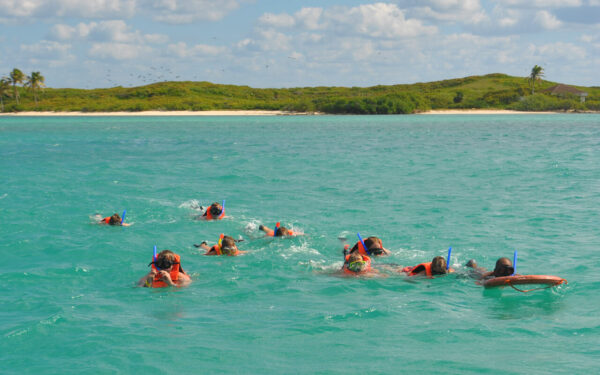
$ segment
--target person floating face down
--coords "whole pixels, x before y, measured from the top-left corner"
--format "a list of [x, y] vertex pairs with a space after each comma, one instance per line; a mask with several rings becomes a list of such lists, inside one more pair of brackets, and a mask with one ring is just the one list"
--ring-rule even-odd
[[291, 237], [296, 236], [301, 234], [297, 233], [285, 227], [281, 226], [280, 226], [278, 222], [275, 228], [276, 229], [272, 229], [263, 225], [259, 225], [259, 230], [264, 231], [267, 237]]
[[105, 224], [115, 226], [128, 226], [131, 224], [125, 222], [121, 223], [123, 221], [122, 220], [121, 216], [117, 213], [116, 213], [111, 216], [101, 219], [100, 224]]
[[[383, 256], [391, 254], [391, 252], [383, 247], [382, 241], [379, 237], [372, 236], [365, 239], [364, 242], [368, 254], [362, 254], [364, 255], [379, 256]], [[350, 254], [361, 251], [362, 246], [359, 246], [360, 240], [350, 249]]]
[[246, 253], [246, 251], [240, 251], [237, 246], [234, 238], [230, 236], [222, 235], [222, 237], [216, 245], [209, 247], [206, 242], [202, 242], [199, 247], [207, 251], [204, 255], [210, 256], [215, 255], [237, 256]]
[[355, 276], [379, 272], [371, 267], [371, 260], [369, 256], [360, 254], [359, 251], [345, 255], [345, 260], [342, 268], [342, 272], [347, 275]]
[[431, 262], [419, 264], [413, 267], [406, 267], [401, 271], [407, 273], [407, 276], [417, 276], [421, 275], [431, 278], [438, 275], [445, 275], [443, 274], [454, 272], [454, 269], [450, 268], [447, 269], [447, 264], [446, 259], [440, 256], [435, 256]]
[[172, 286], [179, 287], [183, 287], [188, 285], [191, 283], [191, 279], [181, 266], [180, 261], [180, 256], [169, 250], [163, 250], [155, 257], [157, 258], [148, 265], [153, 267], [150, 272], [138, 281], [138, 286], [157, 288]]
[[514, 274], [514, 269], [511, 259], [504, 257], [500, 257], [496, 262], [494, 270], [487, 272], [485, 268], [478, 267], [475, 260], [470, 260], [466, 265], [467, 267], [472, 268], [475, 272], [475, 276], [481, 279], [489, 279], [499, 277], [510, 276]]
[[207, 209], [202, 216], [200, 216], [201, 219], [210, 220], [220, 220], [224, 218], [225, 216], [225, 211], [223, 207], [220, 203], [216, 202], [213, 202]]

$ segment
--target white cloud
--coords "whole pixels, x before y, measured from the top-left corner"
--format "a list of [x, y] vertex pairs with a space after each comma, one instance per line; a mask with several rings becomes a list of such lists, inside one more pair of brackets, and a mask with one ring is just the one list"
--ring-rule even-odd
[[270, 13], [264, 13], [259, 19], [259, 23], [264, 24], [262, 25], [280, 28], [291, 27], [295, 25], [295, 21], [294, 17], [293, 17], [288, 14], [280, 14], [278, 15]]
[[108, 18], [118, 15], [120, 17], [130, 17], [135, 14], [136, 0], [28, 0], [0, 0], [0, 10], [2, 8], [3, 18], [8, 19], [46, 18], [61, 17]]
[[180, 58], [203, 57], [212, 57], [222, 55], [227, 53], [228, 49], [224, 47], [218, 46], [199, 44], [193, 46], [189, 46], [183, 42], [179, 42], [172, 44], [168, 45], [167, 50], [169, 53], [174, 54]]
[[66, 56], [71, 48], [71, 44], [63, 44], [53, 41], [42, 40], [40, 42], [32, 44], [25, 44], [20, 46], [21, 51], [28, 53], [29, 56], [42, 57], [46, 57], [50, 59], [61, 58]]
[[568, 60], [572, 61], [577, 60], [582, 60], [586, 58], [586, 50], [581, 47], [571, 43], [559, 42], [555, 42], [557, 43], [552, 43], [538, 46], [534, 45], [530, 45], [530, 49], [535, 55], [546, 58], [555, 60], [560, 59]]
[[200, 20], [217, 21], [225, 17], [230, 12], [238, 8], [240, 1], [236, 0], [222, 0], [218, 1], [210, 0], [154, 0], [152, 7], [157, 13], [154, 18], [158, 21], [175, 24], [180, 24], [189, 23]]
[[552, 8], [575, 7], [583, 6], [583, 2], [580, 0], [494, 0], [498, 3], [503, 5], [524, 8]]
[[548, 30], [555, 29], [559, 28], [562, 24], [555, 16], [547, 11], [543, 10], [537, 12], [535, 16], [534, 21], [543, 28]]
[[353, 30], [359, 34], [375, 38], [382, 37], [386, 38], [411, 37], [426, 34], [432, 34], [437, 31], [436, 27], [430, 26], [424, 26], [421, 21], [414, 19], [406, 19], [403, 11], [393, 4], [377, 3], [374, 4], [362, 5], [342, 11], [343, 10], [332, 9], [327, 12], [327, 18], [340, 25], [347, 30]]
[[316, 30], [320, 28], [320, 23], [321, 17], [323, 13], [323, 8], [303, 8], [294, 14], [295, 18], [302, 28], [309, 30]]
[[419, 6], [414, 8], [411, 13], [418, 17], [431, 18], [439, 21], [458, 22], [468, 24], [477, 24], [488, 20], [488, 16], [482, 7], [479, 0], [430, 0], [428, 1], [420, 1]]
[[[413, 37], [421, 35], [430, 35], [437, 32], [437, 28], [433, 26], [427, 26], [417, 19], [407, 19], [403, 11], [396, 4], [374, 3], [351, 7], [338, 6], [326, 9], [320, 8], [303, 8], [291, 16], [287, 14], [278, 15], [276, 21], [269, 24], [271, 26], [294, 24], [301, 30], [308, 31], [320, 30], [339, 35], [360, 35], [373, 38], [398, 38]], [[266, 24], [265, 20], [273, 18], [269, 13], [260, 18]]]
[[136, 43], [141, 44], [147, 43], [156, 44], [166, 43], [169, 39], [168, 36], [160, 34], [143, 34], [138, 30], [132, 30], [123, 20], [110, 20], [106, 21], [84, 23], [80, 23], [75, 26], [61, 24], [55, 25], [51, 29], [50, 34], [54, 39], [66, 41], [67, 40], [89, 40], [101, 42]]
[[130, 60], [138, 58], [142, 56], [152, 54], [152, 49], [148, 46], [125, 43], [111, 42], [105, 42], [101, 43], [93, 43], [89, 51], [89, 56], [96, 58], [123, 60]]

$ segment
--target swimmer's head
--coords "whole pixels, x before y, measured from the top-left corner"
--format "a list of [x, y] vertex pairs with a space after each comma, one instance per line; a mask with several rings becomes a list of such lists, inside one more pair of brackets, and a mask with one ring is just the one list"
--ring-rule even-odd
[[364, 260], [362, 255], [357, 252], [356, 252], [354, 253], [353, 253], [348, 257], [347, 266], [348, 269], [353, 272], [361, 272], [366, 270], [367, 266], [367, 262]]
[[437, 256], [432, 260], [431, 265], [431, 271], [433, 275], [440, 275], [445, 274], [447, 273], [446, 266], [446, 261], [443, 257], [439, 256]]
[[504, 258], [499, 258], [496, 263], [495, 268], [492, 274], [496, 277], [510, 276], [514, 273], [514, 269], [511, 260], [507, 258], [503, 257]]
[[229, 236], [224, 236], [222, 241], [221, 244], [221, 250], [222, 254], [227, 255], [235, 255], [238, 249], [237, 248], [234, 238], [233, 238]]
[[208, 211], [209, 210], [212, 216], [217, 216], [221, 215], [223, 209], [221, 204], [217, 202], [215, 202], [209, 207]]
[[172, 251], [168, 250], [163, 250], [158, 254], [154, 263], [157, 268], [161, 270], [169, 270], [173, 265], [177, 263], [175, 255]]
[[475, 260], [473, 259], [469, 260], [466, 264], [466, 267], [473, 268], [477, 268], [478, 266]]
[[[382, 255], [386, 253], [383, 249], [383, 247], [382, 240], [377, 237], [373, 236], [369, 237], [364, 240], [364, 244], [368, 250], [368, 253], [372, 255]], [[358, 243], [351, 249], [351, 253], [358, 252]]]
[[280, 226], [276, 231], [275, 236], [277, 237], [288, 236], [290, 235], [290, 231], [286, 227]]
[[115, 213], [110, 218], [108, 224], [111, 225], [121, 225], [121, 218], [119, 214]]

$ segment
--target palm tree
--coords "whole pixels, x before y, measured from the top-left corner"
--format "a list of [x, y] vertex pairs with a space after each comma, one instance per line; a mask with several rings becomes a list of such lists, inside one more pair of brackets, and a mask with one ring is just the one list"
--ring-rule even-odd
[[10, 78], [12, 83], [13, 89], [14, 98], [15, 98], [17, 104], [19, 104], [19, 94], [16, 85], [19, 83], [23, 83], [24, 79], [24, 75], [19, 69], [15, 68], [10, 74]]
[[3, 97], [5, 96], [9, 97], [11, 96], [10, 87], [11, 80], [6, 77], [4, 77], [0, 79], [0, 112], [4, 112], [4, 108]]
[[528, 79], [532, 92], [532, 96], [534, 93], [535, 85], [536, 81], [541, 81], [541, 79], [544, 75], [544, 72], [542, 67], [537, 65], [535, 65], [532, 69]]
[[40, 72], [32, 72], [31, 76], [27, 77], [27, 79], [26, 86], [30, 87], [33, 92], [34, 96], [34, 101], [37, 106], [38, 98], [38, 91], [44, 87], [44, 82], [45, 78], [42, 76]]

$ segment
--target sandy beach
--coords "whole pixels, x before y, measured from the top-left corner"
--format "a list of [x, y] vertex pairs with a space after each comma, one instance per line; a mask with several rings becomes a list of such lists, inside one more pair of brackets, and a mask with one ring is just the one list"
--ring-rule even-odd
[[498, 115], [499, 114], [546, 114], [561, 113], [559, 112], [528, 112], [509, 110], [487, 109], [448, 109], [444, 110], [433, 110], [425, 112], [419, 113], [419, 115], [454, 115], [452, 114], [461, 115], [466, 115], [471, 114], [475, 115], [488, 114]]

